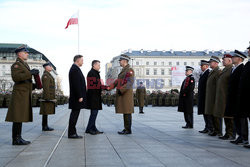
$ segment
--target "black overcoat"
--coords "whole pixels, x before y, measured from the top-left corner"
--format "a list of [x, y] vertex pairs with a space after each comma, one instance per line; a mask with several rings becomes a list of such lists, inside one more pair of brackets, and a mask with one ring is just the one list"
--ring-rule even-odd
[[204, 114], [205, 112], [205, 106], [206, 90], [206, 86], [207, 80], [209, 73], [209, 69], [207, 69], [200, 77], [198, 85], [198, 115]]

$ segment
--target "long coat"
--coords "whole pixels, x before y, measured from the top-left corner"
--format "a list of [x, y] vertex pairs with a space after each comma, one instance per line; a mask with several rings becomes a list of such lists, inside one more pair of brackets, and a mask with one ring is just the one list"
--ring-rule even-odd
[[193, 76], [194, 75], [188, 75], [184, 80], [182, 84], [179, 96], [179, 100], [178, 111], [181, 112], [189, 113], [193, 113], [193, 98], [194, 94], [195, 80]]
[[114, 83], [110, 85], [111, 89], [116, 87], [116, 92], [115, 107], [116, 113], [127, 114], [135, 113], [134, 112], [134, 107], [133, 92], [134, 74], [134, 70], [129, 66], [131, 65], [126, 65], [128, 66], [123, 67], [122, 71], [119, 73], [118, 78]]
[[6, 121], [11, 122], [32, 122], [33, 120], [32, 105], [31, 101], [32, 95], [31, 97], [32, 91], [32, 76], [30, 72], [30, 69], [27, 63], [23, 61], [19, 58], [17, 58], [15, 63], [11, 66], [11, 72], [12, 80], [14, 81], [13, 92], [12, 90], [11, 101], [8, 110], [6, 118]]
[[[81, 70], [77, 65], [73, 64], [69, 72], [69, 82], [70, 90], [69, 105], [69, 109], [74, 109], [78, 110], [81, 109], [86, 108], [87, 103], [86, 90], [86, 84], [84, 75], [83, 75]], [[81, 102], [78, 101], [80, 100], [78, 99], [83, 98], [83, 101]]]
[[92, 68], [88, 73], [87, 78], [87, 109], [98, 110], [102, 110], [102, 98], [101, 100], [102, 84], [100, 78], [100, 72]]
[[207, 80], [209, 73], [209, 69], [208, 69], [200, 76], [198, 86], [198, 115], [204, 114], [205, 112], [205, 104], [206, 90], [206, 86]]
[[208, 76], [206, 88], [206, 92], [205, 109], [205, 114], [208, 115], [213, 115], [215, 107], [216, 90], [216, 85], [220, 72], [221, 74], [221, 69], [220, 71], [219, 67], [217, 67], [211, 71], [210, 72]]
[[223, 117], [226, 109], [226, 105], [228, 92], [228, 85], [230, 76], [232, 69], [232, 65], [229, 65], [224, 68], [220, 74], [216, 84], [216, 92], [215, 105], [215, 109], [213, 115], [213, 116], [221, 118]]
[[43, 91], [42, 98], [43, 100], [47, 100], [46, 101], [41, 102], [40, 110], [40, 114], [42, 115], [46, 115], [55, 114], [55, 103], [48, 100], [55, 100], [55, 82], [54, 78], [48, 71], [44, 71], [42, 78]]
[[145, 86], [138, 86], [136, 90], [136, 97], [138, 101], [139, 105], [139, 107], [144, 107], [144, 101], [146, 97], [146, 90]]
[[239, 113], [240, 117], [250, 117], [249, 99], [250, 91], [250, 61], [248, 61], [245, 65], [243, 69], [243, 71], [241, 77], [239, 87], [239, 102], [240, 106]]
[[231, 73], [229, 81], [228, 93], [226, 109], [224, 116], [227, 117], [235, 117], [239, 116], [239, 85], [241, 76], [243, 71], [244, 65], [245, 64], [241, 64], [234, 70], [235, 71]]

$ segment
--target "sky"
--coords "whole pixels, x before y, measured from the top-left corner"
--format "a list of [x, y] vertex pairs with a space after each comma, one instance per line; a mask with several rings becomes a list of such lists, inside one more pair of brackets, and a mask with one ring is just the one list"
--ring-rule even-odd
[[91, 68], [91, 61], [96, 59], [101, 61], [101, 76], [104, 80], [105, 74], [105, 64], [111, 61], [114, 56], [118, 56], [122, 51], [130, 49], [135, 50], [169, 50], [171, 49], [180, 51], [183, 50], [232, 50], [236, 49], [244, 51], [249, 44], [250, 38], [249, 28], [250, 28], [250, 0], [144, 0], [0, 0], [0, 43], [23, 43], [43, 53], [56, 66], [59, 76], [62, 80], [62, 87], [65, 94], [68, 95], [68, 72], [73, 62], [73, 58], [77, 53], [78, 26], [72, 24], [67, 30], [65, 27], [70, 17], [79, 10], [79, 22], [80, 52], [84, 57], [84, 66], [81, 68], [85, 77]]

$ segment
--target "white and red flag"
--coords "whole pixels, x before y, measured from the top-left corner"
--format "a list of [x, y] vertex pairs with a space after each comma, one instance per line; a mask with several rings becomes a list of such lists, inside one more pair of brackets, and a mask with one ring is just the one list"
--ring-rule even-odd
[[78, 23], [79, 12], [78, 12], [73, 15], [71, 17], [67, 23], [67, 26], [64, 28], [67, 29], [69, 25], [75, 24], [79, 24]]

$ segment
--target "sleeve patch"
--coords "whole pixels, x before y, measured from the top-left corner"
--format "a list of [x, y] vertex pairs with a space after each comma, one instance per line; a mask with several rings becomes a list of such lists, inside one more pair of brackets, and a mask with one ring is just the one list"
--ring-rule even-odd
[[14, 65], [14, 68], [18, 68], [19, 67], [16, 63], [16, 65]]

